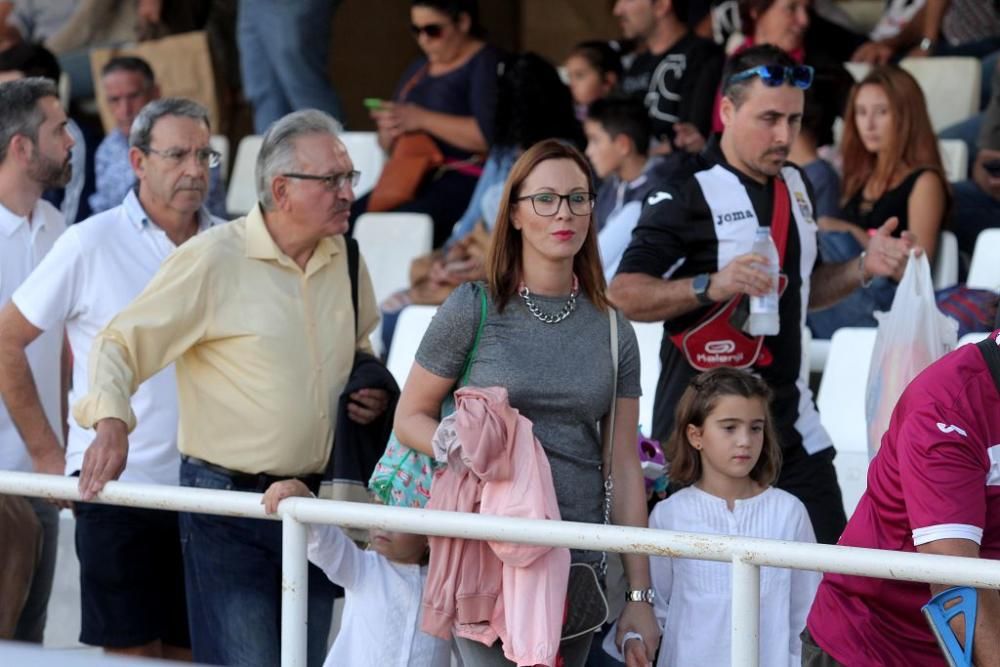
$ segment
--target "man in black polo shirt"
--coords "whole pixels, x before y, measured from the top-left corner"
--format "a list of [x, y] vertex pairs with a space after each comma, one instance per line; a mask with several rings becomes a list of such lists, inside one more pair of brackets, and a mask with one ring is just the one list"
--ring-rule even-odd
[[711, 130], [712, 110], [723, 64], [724, 55], [722, 49], [712, 41], [696, 36], [686, 25], [687, 3], [670, 0], [617, 0], [613, 12], [619, 20], [625, 37], [639, 41], [645, 49], [631, 62], [624, 75], [621, 86], [624, 93], [642, 97], [649, 111], [655, 153], [662, 154], [677, 149], [693, 152], [700, 151]]
[[821, 425], [803, 370], [802, 337], [806, 309], [828, 307], [877, 275], [891, 275], [905, 262], [913, 237], [893, 239], [894, 219], [882, 226], [860, 259], [840, 264], [826, 264], [819, 261], [811, 193], [801, 169], [786, 162], [803, 116], [803, 91], [811, 82], [812, 69], [800, 67], [774, 46], [762, 45], [736, 54], [726, 65], [721, 110], [725, 128], [720, 140], [713, 138], [702, 154], [688, 158], [669, 185], [649, 195], [637, 227], [611, 286], [611, 298], [629, 318], [640, 321], [664, 321], [667, 334], [661, 348], [662, 369], [654, 407], [653, 437], [664, 439], [671, 431], [674, 406], [695, 370], [670, 338], [699, 322], [713, 305], [739, 295], [761, 296], [770, 288], [770, 277], [757, 267], [767, 260], [750, 252], [757, 227], [771, 225], [776, 176], [781, 176], [782, 208], [789, 208], [782, 273], [788, 279], [779, 302], [780, 333], [764, 338], [764, 353], [755, 368], [775, 392], [772, 409], [785, 460], [777, 485], [799, 497], [807, 507], [819, 541], [835, 543], [846, 522], [833, 462], [835, 450]]

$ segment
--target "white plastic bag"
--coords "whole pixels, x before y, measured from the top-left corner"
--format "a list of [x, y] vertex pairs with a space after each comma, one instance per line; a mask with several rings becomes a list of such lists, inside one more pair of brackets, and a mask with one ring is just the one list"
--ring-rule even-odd
[[956, 346], [958, 323], [937, 309], [929, 262], [925, 254], [918, 256], [911, 252], [903, 277], [898, 286], [889, 313], [877, 312], [878, 329], [870, 366], [866, 397], [866, 414], [870, 459], [878, 452], [882, 437], [888, 428], [892, 411], [904, 389], [922, 370]]

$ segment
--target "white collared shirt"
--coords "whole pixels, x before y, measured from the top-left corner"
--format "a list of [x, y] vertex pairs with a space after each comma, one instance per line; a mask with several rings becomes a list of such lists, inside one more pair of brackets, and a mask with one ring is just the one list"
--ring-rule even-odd
[[[63, 216], [55, 207], [43, 200], [38, 200], [28, 218], [17, 216], [0, 203], [0, 306], [6, 305], [13, 293], [43, 259], [66, 228]], [[26, 354], [45, 414], [61, 442], [61, 414], [59, 369], [62, 337], [60, 329], [42, 334], [26, 348]], [[32, 464], [26, 448], [15, 427], [5, 406], [0, 401], [0, 470], [32, 471]]]
[[[164, 260], [176, 247], [163, 230], [149, 220], [133, 189], [121, 204], [69, 228], [38, 268], [14, 293], [13, 301], [28, 321], [44, 331], [60, 330], [64, 324], [73, 354], [73, 386], [69, 394], [70, 406], [86, 394], [88, 387], [88, 364], [93, 338], [115, 315], [138, 295], [157, 271]], [[129, 435], [130, 445], [127, 467], [121, 477], [123, 481], [178, 484], [179, 458], [177, 447], [177, 392], [173, 366], [168, 366], [141, 385], [132, 400], [132, 407], [139, 417], [139, 426]], [[84, 452], [94, 438], [94, 431], [82, 428], [70, 417], [66, 464], [66, 475], [81, 470]], [[202, 209], [200, 213], [200, 231], [221, 222]]]

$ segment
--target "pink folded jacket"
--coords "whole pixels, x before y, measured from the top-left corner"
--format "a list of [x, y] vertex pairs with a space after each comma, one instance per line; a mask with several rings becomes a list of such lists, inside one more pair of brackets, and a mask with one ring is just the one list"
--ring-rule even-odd
[[[422, 631], [446, 639], [452, 634], [490, 645], [500, 638], [506, 657], [518, 665], [555, 665], [564, 613], [570, 558], [568, 549], [435, 537], [429, 537], [431, 555], [423, 599]], [[438, 469], [427, 508], [513, 517], [560, 520], [548, 459], [533, 434], [531, 422], [509, 405], [507, 391], [501, 387], [479, 388], [468, 387], [456, 391], [455, 427], [461, 465], [451, 465]]]

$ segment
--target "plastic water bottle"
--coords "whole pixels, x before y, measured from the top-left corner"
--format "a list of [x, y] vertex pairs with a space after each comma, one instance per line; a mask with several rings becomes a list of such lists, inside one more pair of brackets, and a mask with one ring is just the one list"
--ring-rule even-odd
[[752, 296], [750, 300], [750, 314], [748, 320], [748, 333], [755, 336], [764, 335], [775, 335], [779, 333], [779, 300], [778, 289], [779, 259], [777, 249], [772, 238], [768, 227], [759, 227], [756, 231], [752, 252], [767, 258], [768, 266], [756, 265], [758, 269], [765, 271], [771, 279], [771, 290], [763, 296], [757, 297]]

